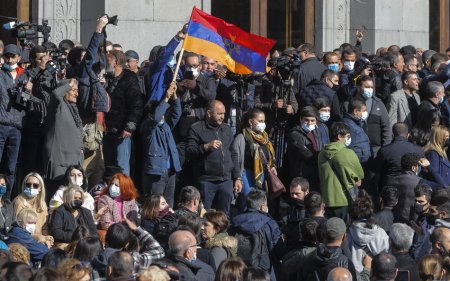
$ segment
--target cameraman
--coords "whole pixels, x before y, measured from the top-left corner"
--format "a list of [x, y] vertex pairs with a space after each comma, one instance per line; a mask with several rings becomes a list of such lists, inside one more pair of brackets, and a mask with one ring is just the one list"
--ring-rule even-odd
[[17, 94], [14, 89], [22, 90], [22, 84], [27, 91], [32, 91], [32, 82], [26, 82], [26, 77], [23, 73], [23, 69], [17, 66], [20, 59], [20, 50], [16, 45], [10, 44], [5, 47], [3, 57], [5, 62], [0, 71], [0, 158], [3, 154], [3, 151], [6, 150], [7, 154], [6, 172], [8, 185], [7, 192], [3, 198], [10, 199], [12, 189], [14, 185], [17, 160], [20, 146], [21, 138], [22, 121], [25, 114], [26, 108], [16, 103]]
[[51, 92], [56, 88], [56, 77], [46, 70], [46, 65], [49, 60], [49, 56], [45, 47], [39, 45], [32, 48], [29, 55], [31, 64], [31, 68], [25, 71], [26, 74], [33, 83], [32, 96], [40, 100], [37, 102], [32, 102], [25, 116], [24, 121], [22, 146], [23, 152], [22, 170], [21, 171], [24, 175], [34, 171], [41, 173], [42, 163], [42, 155], [41, 150], [44, 145], [45, 135], [44, 127], [49, 106]]

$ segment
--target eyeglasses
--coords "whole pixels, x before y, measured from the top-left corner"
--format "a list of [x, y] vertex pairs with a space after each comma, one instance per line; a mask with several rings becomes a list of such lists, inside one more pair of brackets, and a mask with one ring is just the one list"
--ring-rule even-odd
[[192, 247], [196, 247], [200, 246], [201, 243], [199, 243], [189, 246], [189, 248]]
[[36, 183], [26, 183], [25, 186], [28, 187], [33, 187], [34, 189], [38, 189], [40, 186], [40, 184]]

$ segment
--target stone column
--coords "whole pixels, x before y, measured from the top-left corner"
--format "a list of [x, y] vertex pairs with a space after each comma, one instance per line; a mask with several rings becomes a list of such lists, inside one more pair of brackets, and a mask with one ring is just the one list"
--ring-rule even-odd
[[349, 40], [350, 12], [350, 0], [321, 0], [316, 1], [315, 14], [315, 43], [317, 51], [331, 51], [336, 48], [341, 44]]
[[[42, 20], [48, 20], [48, 23], [51, 28], [50, 41], [57, 44], [64, 39], [69, 39], [79, 41], [80, 39], [80, 0], [39, 0], [33, 2], [33, 19], [37, 17], [38, 24], [42, 24]], [[38, 2], [35, 7], [34, 3]]]

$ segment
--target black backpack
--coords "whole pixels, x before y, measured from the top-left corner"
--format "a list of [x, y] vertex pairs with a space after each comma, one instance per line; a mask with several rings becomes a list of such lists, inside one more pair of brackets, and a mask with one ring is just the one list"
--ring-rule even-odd
[[154, 231], [154, 237], [160, 244], [163, 248], [167, 248], [168, 244], [168, 240], [170, 235], [178, 226], [178, 217], [174, 214], [169, 214], [165, 216], [161, 219], [161, 220], [157, 225]]
[[245, 263], [248, 267], [257, 267], [262, 269], [268, 272], [271, 265], [268, 246], [264, 233], [261, 228], [258, 232], [251, 234], [244, 233], [239, 231], [235, 236], [238, 242], [237, 245], [237, 255], [242, 258]]

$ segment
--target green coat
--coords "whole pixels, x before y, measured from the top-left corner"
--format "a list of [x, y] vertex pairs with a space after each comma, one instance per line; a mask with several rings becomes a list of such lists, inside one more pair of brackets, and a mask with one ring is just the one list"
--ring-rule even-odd
[[[326, 147], [319, 153], [318, 160], [318, 166], [320, 183], [320, 187], [324, 203], [328, 207], [335, 207], [348, 206], [348, 202], [343, 190], [340, 179], [344, 182], [345, 188], [349, 189], [354, 186], [356, 182], [364, 178], [364, 172], [357, 156], [353, 150], [346, 148], [344, 143], [337, 141], [324, 146]], [[332, 160], [335, 169], [339, 174], [339, 178], [330, 164]]]

